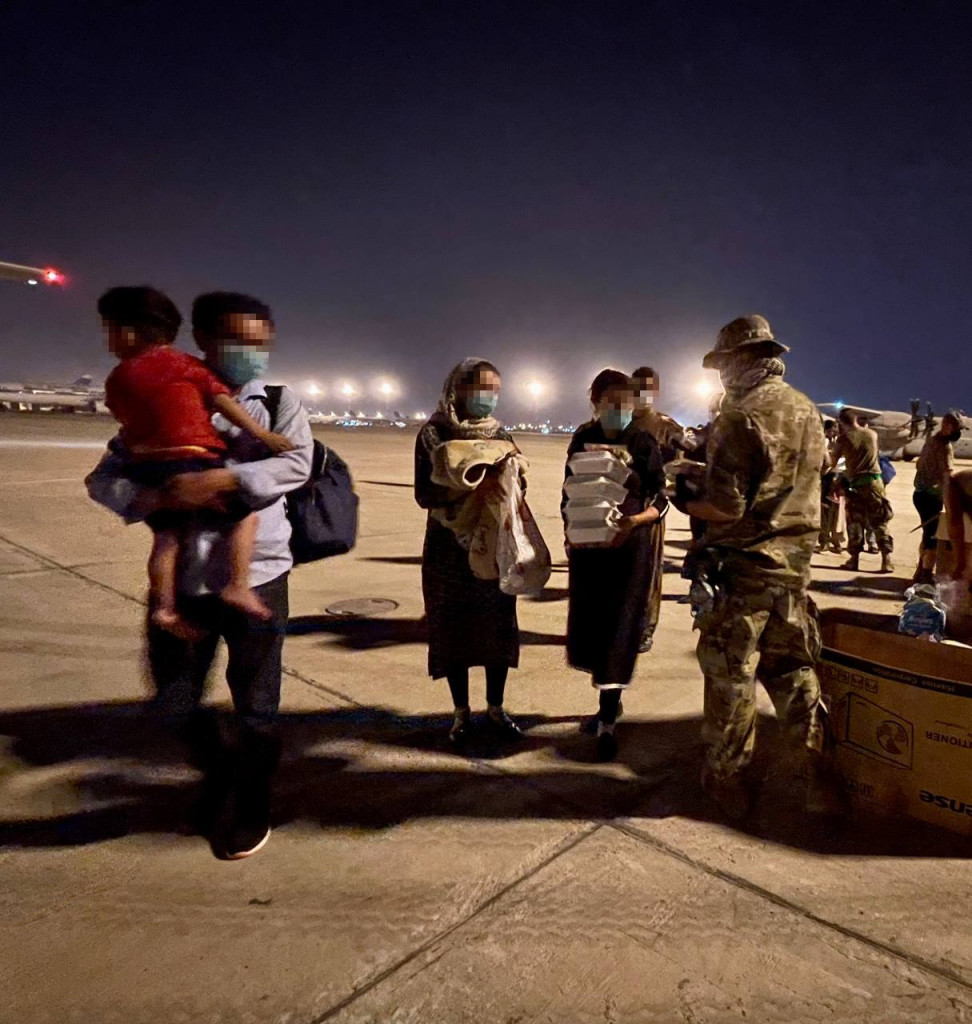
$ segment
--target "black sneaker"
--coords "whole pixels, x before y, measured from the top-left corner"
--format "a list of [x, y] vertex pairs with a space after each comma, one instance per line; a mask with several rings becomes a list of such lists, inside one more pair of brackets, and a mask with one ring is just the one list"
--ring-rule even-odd
[[597, 736], [596, 747], [597, 759], [602, 762], [609, 762], [614, 760], [618, 752], [618, 743], [613, 733], [605, 732]]
[[450, 745], [455, 749], [462, 749], [471, 737], [472, 733], [472, 726], [470, 718], [468, 715], [462, 717], [455, 717], [448, 734], [448, 740]]
[[505, 711], [501, 711], [496, 716], [489, 712], [486, 717], [486, 723], [491, 734], [497, 739], [504, 742], [516, 742], [523, 738], [523, 732], [513, 719]]
[[224, 845], [224, 853], [227, 859], [232, 860], [244, 859], [258, 852], [268, 841], [271, 833], [269, 788], [264, 791], [238, 796], [231, 824]]
[[[585, 735], [596, 735], [600, 718], [596, 714], [582, 719], [579, 726], [579, 731]], [[620, 719], [624, 713], [623, 702], [619, 702], [616, 717], [616, 721]]]
[[647, 632], [642, 635], [639, 643], [638, 652], [640, 654], [649, 653], [653, 647], [653, 635]]

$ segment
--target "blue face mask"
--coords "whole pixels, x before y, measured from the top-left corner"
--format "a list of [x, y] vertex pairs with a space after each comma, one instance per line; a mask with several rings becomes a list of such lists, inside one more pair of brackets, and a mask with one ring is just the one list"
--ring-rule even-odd
[[604, 431], [609, 434], [616, 435], [622, 434], [632, 422], [633, 412], [629, 409], [612, 408], [602, 410], [598, 417]]
[[490, 417], [498, 404], [498, 393], [491, 391], [474, 391], [466, 403], [466, 410], [471, 419], [480, 419]]
[[247, 345], [231, 344], [221, 344], [216, 347], [215, 366], [221, 376], [234, 387], [242, 387], [252, 380], [265, 375], [269, 362], [269, 351]]

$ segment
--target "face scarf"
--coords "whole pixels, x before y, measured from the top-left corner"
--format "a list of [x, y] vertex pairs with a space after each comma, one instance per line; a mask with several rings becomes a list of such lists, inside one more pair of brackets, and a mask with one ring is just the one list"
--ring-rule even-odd
[[486, 361], [479, 358], [468, 358], [454, 368], [446, 379], [436, 412], [431, 420], [448, 428], [453, 437], [460, 439], [491, 439], [502, 429], [498, 421], [490, 415], [461, 421], [457, 414], [458, 388], [480, 366]]
[[769, 357], [755, 358], [743, 352], [727, 357], [719, 368], [721, 381], [726, 391], [739, 395], [746, 393], [773, 376], [782, 376], [785, 372], [785, 364], [780, 357]]

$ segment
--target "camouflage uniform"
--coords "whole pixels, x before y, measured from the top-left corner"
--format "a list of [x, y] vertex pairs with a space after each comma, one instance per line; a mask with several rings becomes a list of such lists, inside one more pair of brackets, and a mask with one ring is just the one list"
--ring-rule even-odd
[[864, 546], [866, 533], [872, 530], [879, 550], [886, 555], [893, 551], [893, 540], [888, 526], [893, 514], [881, 476], [877, 436], [874, 431], [864, 428], [856, 428], [842, 434], [834, 448], [834, 459], [844, 458], [846, 465], [844, 487], [848, 542], [848, 550], [852, 557], [859, 554]]
[[705, 499], [720, 511], [737, 518], [728, 523], [708, 522], [705, 546], [717, 566], [718, 588], [713, 608], [701, 616], [697, 655], [705, 680], [704, 719], [705, 762], [702, 781], [710, 788], [734, 779], [753, 757], [756, 720], [756, 679], [766, 687], [787, 736], [803, 751], [823, 751], [826, 714], [814, 665], [820, 649], [815, 607], [807, 596], [811, 558], [820, 530], [820, 481], [826, 455], [826, 443], [820, 416], [811, 401], [775, 375], [742, 394], [730, 390], [714, 425], [708, 451]]

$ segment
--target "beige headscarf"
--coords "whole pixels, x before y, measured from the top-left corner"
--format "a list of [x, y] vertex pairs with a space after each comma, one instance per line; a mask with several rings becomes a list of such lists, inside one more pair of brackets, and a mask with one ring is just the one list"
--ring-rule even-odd
[[483, 365], [490, 365], [486, 359], [472, 357], [464, 360], [454, 368], [446, 379], [438, 404], [436, 412], [430, 421], [447, 427], [454, 437], [462, 439], [491, 439], [502, 430], [501, 424], [493, 417], [460, 421], [457, 412], [457, 394], [459, 386], [470, 374]]

